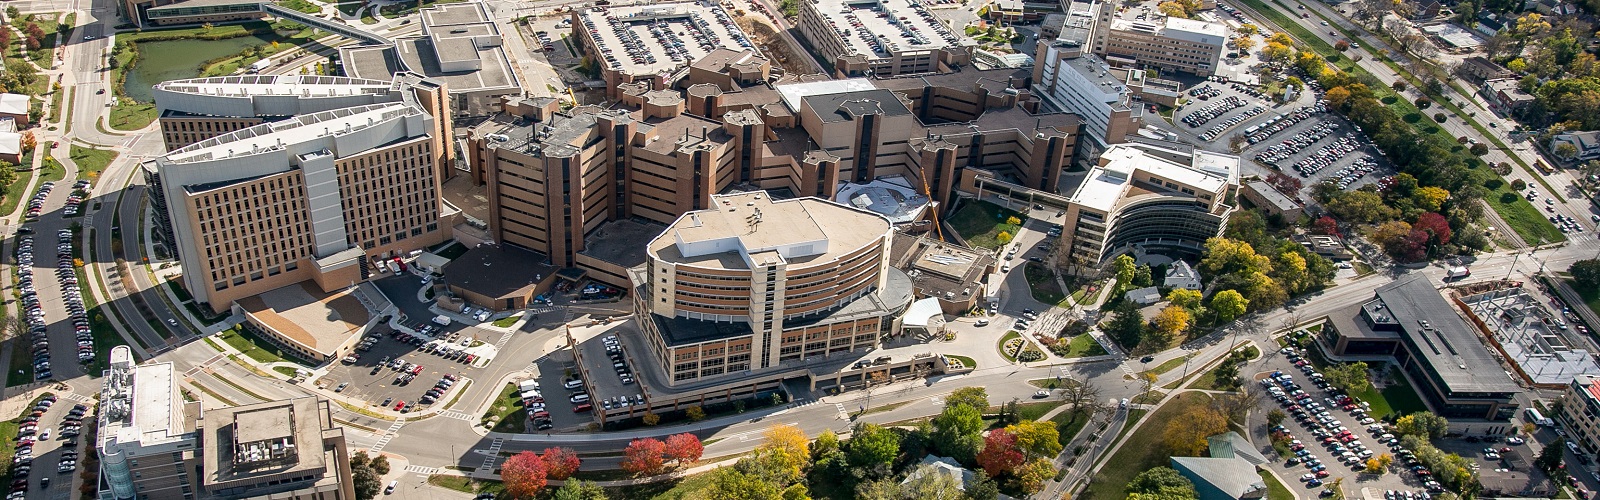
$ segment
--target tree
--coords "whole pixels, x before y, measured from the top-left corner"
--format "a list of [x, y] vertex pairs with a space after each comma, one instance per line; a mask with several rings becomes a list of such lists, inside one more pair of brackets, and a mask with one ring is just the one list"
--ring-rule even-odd
[[954, 391], [950, 395], [945, 398], [946, 405], [966, 405], [978, 410], [980, 413], [985, 411], [989, 408], [990, 404], [987, 398], [986, 389], [983, 387], [964, 387]]
[[1556, 143], [1554, 147], [1554, 154], [1562, 159], [1570, 161], [1577, 157], [1578, 151], [1576, 146], [1567, 142]]
[[547, 478], [554, 480], [565, 480], [578, 471], [581, 465], [581, 460], [576, 452], [569, 448], [559, 447], [545, 449], [541, 456], [546, 466]]
[[1207, 446], [1207, 438], [1227, 430], [1227, 419], [1220, 411], [1205, 405], [1195, 405], [1187, 408], [1181, 416], [1168, 422], [1164, 432], [1164, 443], [1174, 456], [1198, 456]]
[[1391, 86], [1395, 92], [1403, 92], [1407, 87], [1407, 83], [1403, 80], [1396, 80]]
[[1022, 491], [1030, 495], [1039, 491], [1045, 483], [1054, 477], [1056, 470], [1051, 460], [1046, 458], [1037, 458], [1024, 465], [1017, 473]]
[[778, 500], [781, 496], [778, 487], [771, 482], [757, 475], [743, 471], [738, 467], [721, 467], [712, 473], [711, 485], [706, 495], [709, 500]]
[[764, 433], [767, 442], [756, 449], [755, 454], [768, 460], [785, 475], [796, 479], [801, 478], [803, 469], [810, 463], [810, 455], [807, 445], [808, 440], [803, 432], [793, 425], [783, 424], [775, 424]]
[[690, 433], [681, 433], [669, 436], [665, 442], [664, 458], [673, 461], [680, 466], [698, 461], [701, 457], [704, 450], [702, 443], [698, 437]]
[[1334, 109], [1342, 108], [1352, 96], [1351, 92], [1346, 87], [1333, 87], [1326, 92], [1325, 98]]
[[1241, 37], [1233, 41], [1236, 48], [1240, 51], [1247, 54], [1255, 45], [1255, 40], [1248, 37]]
[[1023, 451], [1017, 446], [1015, 436], [1003, 428], [991, 431], [985, 439], [983, 450], [976, 456], [976, 461], [989, 477], [997, 477], [1002, 474], [1009, 473], [1013, 471], [1024, 462], [1025, 458]]
[[1131, 347], [1137, 345], [1141, 338], [1144, 329], [1145, 321], [1139, 311], [1138, 307], [1130, 301], [1123, 301], [1114, 308], [1112, 318], [1103, 330], [1124, 347]]
[[1448, 199], [1451, 193], [1447, 190], [1439, 187], [1429, 186], [1424, 186], [1414, 190], [1411, 197], [1412, 201], [1420, 208], [1425, 211], [1432, 212], [1439, 212], [1444, 204]]
[[1000, 231], [996, 236], [996, 241], [1002, 245], [1007, 244], [1012, 241], [1013, 237], [1011, 233], [1004, 231]]
[[1341, 193], [1327, 203], [1327, 208], [1337, 217], [1343, 220], [1370, 224], [1395, 218], [1396, 211], [1386, 203], [1379, 194], [1368, 191], [1355, 190]]
[[379, 476], [387, 475], [390, 471], [390, 465], [386, 456], [381, 454], [370, 461], [369, 465]]
[[810, 446], [813, 460], [818, 460], [838, 452], [840, 444], [836, 434], [831, 430], [824, 430]]
[[1269, 426], [1275, 426], [1279, 425], [1286, 420], [1287, 414], [1280, 409], [1274, 408], [1267, 414], [1267, 419]]
[[1015, 437], [1017, 446], [1030, 458], [1053, 458], [1060, 453], [1063, 448], [1059, 441], [1059, 432], [1054, 422], [1047, 421], [1025, 420], [1004, 428]]
[[970, 406], [964, 404], [960, 405], [947, 405], [939, 416], [935, 417], [932, 422], [934, 428], [933, 437], [936, 448], [944, 454], [954, 458], [963, 463], [971, 463], [976, 456], [983, 442], [981, 432], [985, 428], [980, 412]]
[[1066, 379], [1058, 392], [1061, 399], [1069, 405], [1070, 411], [1077, 412], [1086, 407], [1093, 407], [1100, 400], [1101, 392], [1097, 386], [1091, 384], [1085, 380]]
[[856, 424], [850, 440], [845, 443], [845, 450], [847, 461], [854, 467], [865, 469], [889, 465], [899, 453], [900, 437], [893, 431], [874, 424], [862, 422]]
[[1484, 143], [1475, 143], [1468, 149], [1472, 154], [1476, 156], [1481, 156], [1486, 155], [1489, 151], [1489, 147]]
[[1413, 233], [1420, 232], [1425, 233], [1424, 241], [1428, 248], [1434, 249], [1449, 242], [1453, 235], [1449, 222], [1442, 216], [1434, 212], [1424, 212], [1412, 225]]
[[1136, 273], [1136, 266], [1133, 259], [1130, 255], [1124, 254], [1118, 256], [1113, 263], [1114, 274], [1118, 282], [1119, 286], [1124, 287], [1132, 283]]
[[647, 410], [641, 418], [641, 423], [646, 426], [654, 426], [660, 423], [660, 416], [653, 413]]
[[1265, 181], [1281, 193], [1293, 197], [1303, 188], [1303, 182], [1298, 178], [1284, 174], [1281, 172], [1274, 172], [1267, 177]]
[[1214, 294], [1211, 300], [1210, 308], [1218, 313], [1219, 317], [1222, 321], [1228, 321], [1236, 317], [1245, 313], [1250, 301], [1234, 290], [1223, 290]]
[[1241, 35], [1246, 36], [1253, 36], [1259, 32], [1259, 27], [1251, 23], [1244, 23], [1235, 30]]
[[1416, 436], [1422, 439], [1431, 439], [1444, 436], [1448, 431], [1448, 422], [1445, 418], [1429, 412], [1416, 412], [1397, 419], [1395, 426], [1395, 434]]
[[1574, 262], [1570, 267], [1568, 271], [1576, 284], [1584, 289], [1600, 289], [1600, 259], [1585, 259]]
[[1135, 274], [1132, 283], [1137, 287], [1147, 287], [1153, 285], [1153, 279], [1149, 265], [1140, 265], [1135, 268]]
[[986, 475], [979, 474], [975, 474], [972, 480], [967, 482], [966, 487], [964, 492], [968, 500], [997, 500], [999, 494], [998, 483]]
[[1367, 373], [1369, 366], [1364, 362], [1356, 362], [1337, 365], [1326, 368], [1321, 372], [1330, 385], [1338, 388], [1347, 392], [1355, 392], [1364, 391], [1372, 386]]
[[1200, 291], [1181, 288], [1176, 288], [1167, 294], [1166, 298], [1172, 305], [1186, 309], [1193, 310], [1201, 305], [1202, 295]]
[[1270, 62], [1282, 64], [1290, 61], [1294, 54], [1294, 50], [1287, 45], [1274, 42], [1268, 42], [1261, 52], [1263, 59]]
[[553, 492], [553, 500], [608, 500], [603, 488], [591, 482], [587, 482], [580, 480], [575, 479], [566, 481], [564, 485]]
[[688, 407], [685, 411], [685, 415], [692, 422], [697, 422], [703, 420], [706, 416], [705, 412], [701, 406], [696, 405]]
[[356, 498], [364, 500], [372, 500], [378, 495], [382, 488], [381, 478], [367, 465], [352, 466], [352, 477]]
[[860, 500], [900, 500], [906, 496], [899, 482], [890, 477], [878, 480], [865, 482], [856, 486], [854, 498]]
[[1542, 470], [1547, 472], [1558, 470], [1562, 464], [1564, 458], [1565, 438], [1559, 436], [1556, 440], [1545, 446], [1539, 455], [1536, 459], [1535, 464]]
[[658, 474], [663, 471], [665, 460], [664, 455], [666, 446], [662, 441], [651, 438], [633, 439], [624, 451], [624, 458], [619, 465], [621, 469], [635, 475], [651, 475]]
[[1350, 47], [1350, 42], [1343, 40], [1337, 40], [1334, 45], [1335, 50], [1342, 52], [1346, 50]]
[[1161, 310], [1152, 321], [1157, 330], [1169, 337], [1175, 336], [1187, 327], [1192, 318], [1189, 312], [1182, 307], [1174, 305], [1171, 305]]
[[501, 476], [507, 496], [516, 499], [531, 499], [546, 486], [548, 475], [546, 464], [540, 456], [531, 451], [523, 451], [507, 459], [501, 469]]
[[34, 150], [37, 146], [37, 139], [32, 131], [27, 131], [22, 134], [21, 143], [22, 150], [26, 152]]
[[1162, 466], [1148, 469], [1138, 474], [1127, 484], [1127, 493], [1150, 494], [1156, 495], [1160, 498], [1196, 498], [1197, 494], [1193, 483], [1171, 467]]

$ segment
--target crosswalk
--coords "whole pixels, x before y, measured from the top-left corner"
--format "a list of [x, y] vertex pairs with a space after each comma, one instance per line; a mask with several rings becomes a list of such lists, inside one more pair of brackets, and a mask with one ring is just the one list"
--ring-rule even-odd
[[406, 423], [407, 419], [403, 417], [398, 419], [390, 426], [373, 446], [370, 452], [375, 454], [381, 452], [384, 447], [396, 436], [399, 431]]
[[407, 465], [402, 469], [406, 472], [427, 476], [433, 475], [439, 473], [440, 469], [435, 467], [428, 467], [416, 465]]
[[495, 438], [486, 452], [486, 456], [482, 466], [477, 471], [486, 473], [492, 473], [496, 464], [500, 457], [499, 453], [504, 443], [505, 438]]
[[438, 414], [444, 417], [470, 422], [476, 419], [473, 416], [456, 410], [446, 410]]
[[69, 392], [65, 394], [64, 398], [81, 403], [90, 403], [94, 400], [86, 396], [76, 393]]

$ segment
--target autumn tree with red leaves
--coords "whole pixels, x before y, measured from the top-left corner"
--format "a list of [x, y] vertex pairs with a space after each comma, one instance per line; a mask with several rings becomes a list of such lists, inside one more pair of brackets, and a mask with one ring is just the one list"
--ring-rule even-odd
[[548, 478], [552, 480], [565, 480], [578, 471], [581, 464], [581, 460], [573, 449], [561, 447], [545, 449], [542, 455], [542, 459], [545, 463]]
[[985, 438], [984, 449], [975, 457], [978, 463], [991, 478], [1016, 470], [1025, 460], [1024, 454], [1017, 444], [1015, 436], [1004, 429], [995, 429]]
[[674, 461], [678, 466], [698, 461], [702, 456], [704, 449], [700, 439], [691, 433], [682, 433], [669, 436], [665, 442], [665, 458]]
[[538, 455], [531, 451], [524, 451], [509, 458], [502, 466], [501, 477], [505, 487], [506, 496], [516, 499], [531, 499], [540, 492], [547, 484], [548, 473], [545, 461]]
[[625, 471], [635, 475], [653, 475], [664, 471], [666, 445], [662, 441], [651, 438], [633, 439], [625, 450], [623, 459], [619, 465]]

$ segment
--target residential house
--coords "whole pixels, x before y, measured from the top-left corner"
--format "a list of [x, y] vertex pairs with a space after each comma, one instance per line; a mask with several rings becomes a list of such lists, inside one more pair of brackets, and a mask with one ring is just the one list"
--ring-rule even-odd
[[1569, 144], [1576, 147], [1577, 153], [1573, 159], [1577, 161], [1585, 161], [1600, 158], [1600, 131], [1583, 131], [1558, 134], [1551, 139], [1550, 150], [1556, 152], [1561, 144]]
[[1486, 81], [1480, 89], [1479, 93], [1489, 104], [1491, 110], [1504, 117], [1514, 116], [1520, 113], [1536, 100], [1534, 96], [1522, 90], [1520, 86], [1520, 81], [1514, 78], [1503, 78]]
[[1203, 287], [1201, 277], [1185, 260], [1175, 260], [1169, 267], [1165, 275], [1163, 285], [1169, 288], [1179, 288], [1191, 290], [1199, 290]]
[[1514, 73], [1500, 65], [1482, 56], [1475, 56], [1464, 59], [1456, 69], [1456, 74], [1476, 84], [1480, 85], [1489, 80], [1508, 78], [1512, 77]]

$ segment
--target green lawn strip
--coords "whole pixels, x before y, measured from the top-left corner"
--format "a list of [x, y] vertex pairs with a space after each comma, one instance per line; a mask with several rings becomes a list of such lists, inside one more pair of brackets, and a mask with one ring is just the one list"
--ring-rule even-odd
[[63, 97], [67, 89], [62, 89], [51, 92], [50, 103], [50, 107], [47, 115], [46, 122], [53, 123], [59, 122], [61, 111]]
[[[298, 375], [298, 370], [292, 367], [282, 366], [276, 366], [272, 368], [273, 371], [278, 373], [292, 378]], [[210, 338], [206, 337], [208, 339]]]
[[259, 337], [252, 332], [234, 327], [219, 333], [222, 340], [252, 359], [258, 363], [265, 364], [280, 362], [290, 362], [306, 366], [313, 366], [315, 365], [283, 353], [271, 342]]
[[279, 4], [285, 7], [308, 14], [318, 14], [323, 11], [323, 7], [304, 0], [279, 0]]
[[[1104, 468], [1089, 482], [1089, 489], [1076, 497], [1087, 500], [1124, 500], [1126, 496], [1126, 485], [1140, 472], [1156, 467], [1167, 466], [1170, 457], [1162, 440], [1164, 434], [1161, 429], [1144, 429], [1144, 431], [1132, 434], [1105, 463], [1116, 465]], [[1190, 407], [1209, 404], [1212, 397], [1200, 392], [1186, 392], [1171, 399], [1151, 416], [1152, 425], [1160, 427], [1186, 413]], [[1130, 411], [1129, 427], [1134, 422]]]
[[[714, 475], [708, 472], [696, 474], [681, 478], [665, 481], [613, 487], [607, 487], [606, 492], [609, 498], [650, 500], [668, 500], [705, 498], [707, 491], [711, 486]], [[829, 498], [819, 495], [818, 491], [812, 490], [813, 498]], [[849, 498], [848, 494], [844, 498]]]
[[497, 495], [504, 490], [503, 483], [496, 481], [488, 481], [450, 474], [434, 474], [427, 477], [427, 482], [432, 485], [471, 494], [482, 493], [492, 493]]
[[970, 357], [963, 356], [950, 354], [945, 355], [949, 357], [959, 361], [966, 367], [971, 368], [976, 368], [976, 363], [974, 359]]
[[64, 126], [64, 135], [70, 135], [71, 134], [74, 123], [71, 117], [71, 111], [73, 107], [73, 101], [71, 97], [75, 94], [75, 88], [68, 88], [64, 90], [67, 93], [64, 102], [65, 108], [64, 113], [67, 118], [62, 122]]
[[1232, 390], [1235, 388], [1230, 385], [1223, 385], [1227, 383], [1219, 378], [1220, 371], [1224, 368], [1220, 363], [1218, 366], [1200, 375], [1189, 387], [1190, 389], [1201, 390]]
[[[495, 422], [495, 430], [514, 427], [519, 430], [505, 432], [520, 432], [525, 425], [526, 415], [517, 385], [508, 383], [505, 388], [501, 391], [487, 411], [480, 418], [480, 424], [487, 423], [492, 417]], [[516, 422], [507, 422], [514, 419]]]
[[202, 339], [207, 345], [220, 352], [225, 352], [226, 350], [219, 344], [210, 337], [203, 337]]
[[1157, 366], [1146, 371], [1152, 372], [1158, 375], [1160, 375], [1182, 366], [1186, 361], [1184, 357], [1178, 357], [1166, 361]]
[[0, 216], [8, 216], [15, 212], [20, 203], [20, 200], [28, 196], [26, 192], [34, 174], [32, 169], [18, 171], [16, 180], [5, 187], [3, 198], [0, 202]]
[[999, 232], [1006, 232], [1014, 237], [1021, 226], [1004, 223], [1008, 218], [1015, 217], [1023, 221], [1027, 217], [1023, 214], [986, 201], [975, 201], [963, 207], [951, 215], [947, 220], [951, 227], [973, 246], [992, 249], [1000, 248], [1004, 244], [997, 240]]
[[1565, 280], [1568, 285], [1577, 292], [1580, 297], [1589, 308], [1597, 314], [1600, 314], [1600, 290], [1587, 288], [1578, 286], [1571, 278]]
[[1294, 500], [1296, 497], [1288, 488], [1271, 473], [1265, 470], [1257, 471], [1268, 489], [1266, 499], [1269, 500]]
[[1108, 354], [1106, 350], [1090, 334], [1084, 334], [1072, 338], [1069, 342], [1069, 349], [1067, 353], [1058, 355], [1065, 358], [1072, 358], [1098, 356]]
[[336, 7], [339, 11], [347, 16], [355, 16], [364, 4], [363, 2], [357, 1], [350, 1], [348, 2], [337, 2]]
[[[116, 331], [103, 309], [109, 306], [97, 303], [90, 289], [90, 282], [83, 267], [74, 267], [83, 304], [89, 315], [90, 329], [94, 345], [94, 355], [90, 362], [84, 364], [84, 373], [93, 376], [98, 376], [108, 368], [110, 350], [115, 346], [126, 345], [126, 341]], [[74, 239], [74, 255], [82, 258], [79, 253], [80, 240]], [[141, 346], [148, 349], [149, 345], [144, 345], [141, 340]], [[84, 260], [94, 261], [92, 256]]]
[[85, 147], [74, 144], [70, 146], [70, 157], [78, 168], [77, 179], [93, 179], [98, 177], [119, 154], [114, 150]]
[[1065, 307], [1070, 307], [1070, 303], [1066, 301], [1067, 298], [1060, 288], [1059, 283], [1056, 279], [1054, 274], [1042, 264], [1029, 261], [1023, 266], [1026, 279], [1029, 284], [1031, 294], [1034, 299], [1045, 304], [1053, 304]]
[[492, 324], [493, 326], [503, 328], [508, 328], [515, 324], [520, 319], [521, 315], [519, 314], [496, 320]]
[[13, 341], [12, 354], [10, 362], [11, 371], [7, 373], [6, 387], [10, 387], [28, 384], [34, 381], [31, 345], [25, 338], [19, 336]]
[[1009, 353], [1005, 346], [1010, 339], [1017, 338], [1021, 338], [1021, 335], [1015, 331], [1008, 331], [999, 341], [996, 347], [1007, 360], [1011, 362], [1015, 362], [1015, 356]]
[[204, 393], [228, 406], [237, 406], [238, 403], [231, 400], [225, 397], [213, 390], [195, 381], [193, 385]]
[[1058, 442], [1064, 446], [1070, 443], [1073, 438], [1086, 426], [1091, 419], [1091, 415], [1086, 411], [1081, 409], [1078, 411], [1064, 411], [1052, 417], [1050, 421], [1056, 424], [1058, 432]]
[[52, 157], [47, 154], [41, 162], [41, 182], [54, 182], [64, 180], [66, 172], [63, 165]]
[[461, 387], [457, 388], [455, 396], [441, 408], [448, 409], [454, 407], [456, 403], [460, 400], [473, 381], [469, 379], [463, 381]]
[[[1484, 199], [1515, 230], [1528, 242], [1542, 241], [1548, 243], [1565, 241], [1566, 237], [1539, 213], [1538, 209], [1517, 195], [1512, 203], [1499, 203], [1499, 196], [1505, 192], [1511, 192], [1509, 184], [1502, 181], [1500, 188], [1491, 191]], [[1280, 12], [1269, 7], [1261, 0], [1241, 0], [1247, 5], [1296, 37], [1304, 49], [1308, 48], [1329, 60], [1329, 65], [1355, 76], [1372, 75], [1328, 44]], [[1421, 134], [1433, 134], [1454, 143], [1456, 139], [1434, 124], [1411, 102], [1398, 95], [1389, 86], [1370, 86], [1373, 95], [1389, 106], [1399, 117], [1418, 116], [1417, 120], [1404, 120]], [[1486, 165], [1467, 170], [1474, 184], [1482, 185], [1487, 180], [1500, 178]]]

